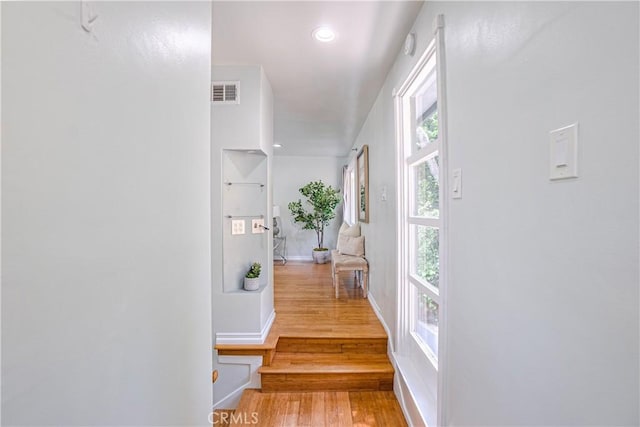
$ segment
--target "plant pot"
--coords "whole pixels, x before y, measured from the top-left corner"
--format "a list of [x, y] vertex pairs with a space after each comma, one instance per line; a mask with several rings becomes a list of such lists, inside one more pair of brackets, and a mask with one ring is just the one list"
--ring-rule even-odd
[[258, 290], [260, 285], [260, 281], [259, 277], [255, 278], [249, 278], [245, 277], [244, 280], [244, 289], [248, 291], [254, 291]]
[[318, 250], [314, 249], [312, 252], [312, 256], [315, 263], [319, 264], [323, 264], [329, 261], [330, 259], [330, 251], [327, 249], [322, 250]]

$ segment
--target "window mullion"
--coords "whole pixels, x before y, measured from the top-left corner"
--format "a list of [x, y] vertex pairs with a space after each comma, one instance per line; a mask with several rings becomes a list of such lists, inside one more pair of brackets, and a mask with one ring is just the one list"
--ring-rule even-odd
[[426, 281], [419, 277], [414, 274], [410, 273], [409, 276], [409, 280], [413, 286], [414, 286], [419, 290], [426, 293], [437, 302], [439, 303], [440, 297], [439, 289], [430, 284]]
[[408, 224], [425, 226], [435, 228], [440, 228], [441, 221], [437, 218], [415, 217], [417, 216], [408, 215], [407, 220]]
[[420, 150], [415, 153], [409, 155], [406, 159], [406, 163], [409, 168], [414, 165], [421, 162], [424, 159], [429, 157], [433, 155], [440, 150], [440, 140], [438, 139], [433, 142], [426, 147]]

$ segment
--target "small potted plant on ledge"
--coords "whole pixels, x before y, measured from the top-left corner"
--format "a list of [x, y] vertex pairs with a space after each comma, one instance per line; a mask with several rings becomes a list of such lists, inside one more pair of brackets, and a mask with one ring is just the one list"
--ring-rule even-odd
[[317, 247], [313, 249], [312, 255], [315, 262], [320, 264], [329, 261], [330, 253], [323, 243], [325, 226], [329, 225], [330, 221], [335, 217], [335, 210], [341, 199], [339, 195], [340, 190], [326, 185], [320, 180], [319, 181], [311, 182], [299, 189], [299, 192], [307, 198], [307, 202], [312, 209], [308, 211], [304, 208], [301, 200], [289, 203], [288, 207], [295, 222], [299, 222], [303, 224], [303, 229], [315, 230], [317, 237]]
[[250, 267], [244, 278], [244, 289], [248, 291], [254, 291], [259, 289], [259, 278], [261, 270], [261, 263], [254, 262]]

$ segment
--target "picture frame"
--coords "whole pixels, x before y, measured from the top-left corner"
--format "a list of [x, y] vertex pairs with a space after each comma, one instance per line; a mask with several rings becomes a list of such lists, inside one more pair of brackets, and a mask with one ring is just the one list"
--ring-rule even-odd
[[358, 153], [356, 158], [357, 174], [357, 204], [358, 218], [359, 222], [368, 223], [369, 221], [369, 173], [368, 150], [368, 145], [364, 145]]

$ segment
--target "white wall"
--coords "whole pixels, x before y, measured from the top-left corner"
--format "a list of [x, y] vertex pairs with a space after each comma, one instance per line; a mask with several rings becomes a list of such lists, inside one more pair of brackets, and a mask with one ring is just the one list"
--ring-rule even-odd
[[2, 4], [2, 232], [2, 424], [12, 425], [206, 425], [211, 405], [211, 354], [209, 158], [210, 3], [155, 3], [91, 2], [97, 15], [92, 34], [81, 29], [80, 2], [19, 3]]
[[[355, 145], [370, 144], [371, 223], [362, 227], [367, 240], [371, 272], [371, 291], [391, 329], [395, 331], [396, 299], [395, 239], [396, 207], [392, 89], [401, 83], [431, 38], [433, 17], [442, 12], [445, 17], [450, 160], [451, 167], [463, 169], [463, 199], [451, 201], [450, 223], [449, 348], [446, 422], [451, 425], [639, 425], [638, 316], [638, 145], [638, 50], [638, 3], [486, 3], [428, 2], [415, 23], [418, 47], [415, 57], [399, 55]], [[548, 180], [548, 131], [579, 121], [579, 179], [555, 183]], [[389, 202], [380, 201], [381, 186], [387, 186]]]
[[[212, 229], [212, 281], [213, 329], [216, 344], [260, 343], [264, 341], [274, 319], [273, 280], [273, 244], [271, 231], [261, 234], [251, 234], [251, 218], [245, 218], [246, 235], [231, 235], [231, 221], [226, 215], [264, 215], [265, 225], [270, 229], [271, 217], [272, 183], [271, 173], [273, 150], [273, 96], [271, 86], [261, 66], [256, 65], [229, 66], [216, 64], [212, 70], [212, 81], [240, 81], [239, 105], [211, 105], [211, 163], [213, 172], [211, 177]], [[259, 385], [255, 358], [220, 357], [216, 354], [213, 362], [220, 375], [213, 387], [214, 406], [222, 408], [235, 407], [244, 387]], [[256, 261], [262, 264], [260, 291], [250, 292], [241, 289], [243, 277], [250, 263]], [[227, 186], [225, 182], [255, 182], [265, 184], [265, 187], [237, 185]]]
[[[297, 259], [312, 260], [312, 249], [317, 246], [317, 238], [314, 230], [303, 230], [300, 224], [294, 223], [287, 206], [289, 202], [300, 200], [305, 201], [305, 197], [300, 194], [299, 189], [311, 181], [322, 180], [325, 184], [342, 189], [342, 168], [346, 163], [344, 158], [328, 157], [309, 157], [276, 155], [273, 162], [273, 203], [280, 206], [281, 218], [281, 235], [287, 236], [287, 252], [289, 259]], [[324, 245], [329, 248], [335, 248], [337, 237], [337, 233], [342, 221], [342, 202], [337, 206], [336, 217], [325, 230]]]
[[[212, 177], [211, 181], [212, 225], [212, 280], [214, 316], [213, 321], [214, 333], [259, 333], [273, 311], [272, 236], [268, 233], [255, 236], [231, 236], [231, 222], [226, 215], [264, 215], [266, 227], [271, 221], [271, 211], [272, 187], [270, 178], [273, 137], [273, 129], [272, 90], [260, 65], [232, 66], [215, 65], [212, 70], [212, 81], [240, 81], [240, 103], [236, 105], [211, 105], [211, 153]], [[256, 258], [256, 244], [260, 244], [261, 258], [255, 260], [261, 262], [264, 288], [258, 293], [239, 291], [240, 268]], [[266, 185], [262, 188], [224, 185], [231, 180], [241, 182], [259, 182]], [[245, 218], [246, 231], [250, 234], [251, 218]], [[246, 309], [252, 314], [238, 317], [237, 312]]]
[[260, 113], [262, 105], [261, 98], [261, 88], [263, 71], [261, 65], [244, 65], [240, 66], [224, 65], [215, 65], [212, 70], [212, 81], [239, 81], [239, 104], [212, 104], [212, 137], [216, 147], [228, 149], [260, 149], [261, 127]]
[[[0, 130], [0, 242], [2, 241], [2, 210], [1, 206], [2, 202], [1, 192], [2, 160], [2, 133]], [[2, 261], [2, 246], [0, 243], [0, 331], [2, 330]], [[0, 1], [0, 82], [2, 81], [2, 12], [2, 4]], [[0, 384], [2, 384], [2, 341], [0, 338]], [[0, 124], [2, 115], [1, 109], [2, 91], [2, 85], [0, 84]], [[0, 424], [2, 423], [2, 404], [0, 403]], [[0, 402], [2, 401], [2, 388], [0, 385]]]

